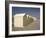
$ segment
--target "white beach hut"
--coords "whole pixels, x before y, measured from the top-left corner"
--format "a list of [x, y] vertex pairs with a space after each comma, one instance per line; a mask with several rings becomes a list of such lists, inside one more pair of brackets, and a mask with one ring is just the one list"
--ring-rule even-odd
[[25, 13], [22, 13], [14, 15], [14, 27], [22, 27], [27, 24], [27, 18]]

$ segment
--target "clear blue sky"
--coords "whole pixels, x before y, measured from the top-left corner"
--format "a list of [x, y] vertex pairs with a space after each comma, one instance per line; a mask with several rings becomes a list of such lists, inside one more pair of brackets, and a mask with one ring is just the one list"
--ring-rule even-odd
[[40, 18], [40, 8], [36, 8], [24, 7], [12, 7], [12, 15], [14, 15], [18, 13], [24, 13], [34, 16], [38, 18]]

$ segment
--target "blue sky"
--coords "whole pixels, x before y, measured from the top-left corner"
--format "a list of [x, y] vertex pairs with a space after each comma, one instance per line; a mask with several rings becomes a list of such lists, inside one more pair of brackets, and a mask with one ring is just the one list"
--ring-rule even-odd
[[24, 7], [12, 7], [12, 15], [14, 15], [18, 13], [24, 13], [34, 16], [38, 18], [40, 18], [40, 8], [36, 8]]

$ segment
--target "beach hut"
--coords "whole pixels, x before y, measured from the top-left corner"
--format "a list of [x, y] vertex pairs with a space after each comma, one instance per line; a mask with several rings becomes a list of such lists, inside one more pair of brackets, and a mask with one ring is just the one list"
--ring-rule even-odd
[[21, 13], [19, 14], [15, 14], [14, 17], [14, 27], [24, 27], [24, 25], [27, 25], [27, 17], [25, 13]]

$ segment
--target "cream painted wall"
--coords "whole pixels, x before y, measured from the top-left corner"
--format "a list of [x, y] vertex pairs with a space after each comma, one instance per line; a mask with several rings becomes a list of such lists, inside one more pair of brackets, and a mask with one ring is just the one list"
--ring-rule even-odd
[[23, 16], [14, 16], [14, 27], [22, 27], [23, 29]]

